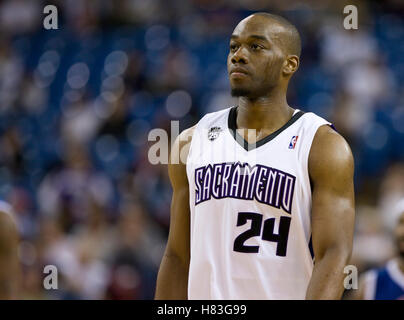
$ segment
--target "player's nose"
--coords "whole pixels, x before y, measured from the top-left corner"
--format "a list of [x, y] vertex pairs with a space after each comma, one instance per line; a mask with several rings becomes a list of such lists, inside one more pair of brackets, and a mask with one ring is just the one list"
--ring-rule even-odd
[[233, 54], [231, 58], [231, 62], [234, 64], [238, 63], [242, 63], [247, 64], [248, 62], [246, 51], [241, 45], [238, 50], [235, 52]]

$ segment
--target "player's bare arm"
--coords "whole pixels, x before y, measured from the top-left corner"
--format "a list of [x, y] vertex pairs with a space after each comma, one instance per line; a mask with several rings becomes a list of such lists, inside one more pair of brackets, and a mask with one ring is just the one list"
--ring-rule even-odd
[[366, 280], [364, 279], [364, 275], [363, 275], [359, 278], [358, 289], [353, 290], [349, 290], [345, 299], [348, 300], [366, 300], [365, 297], [365, 293], [367, 288], [366, 285]]
[[155, 299], [187, 299], [188, 276], [190, 256], [190, 220], [189, 197], [189, 186], [186, 171], [186, 159], [188, 154], [194, 128], [194, 126], [180, 133], [175, 142], [170, 157], [170, 162], [168, 166], [170, 181], [173, 189], [173, 193], [171, 205], [170, 225], [168, 241], [158, 274]]
[[0, 211], [0, 300], [17, 298], [17, 291], [19, 275], [18, 258], [17, 252], [18, 246], [18, 235], [15, 223], [10, 215], [4, 212]]
[[346, 141], [329, 126], [321, 126], [317, 132], [309, 156], [309, 172], [312, 185], [312, 235], [315, 263], [311, 279], [309, 283], [305, 299], [340, 299], [344, 291], [343, 280], [345, 276], [343, 269], [347, 265], [351, 255], [354, 226], [354, 188], [353, 181], [354, 165], [352, 153]]

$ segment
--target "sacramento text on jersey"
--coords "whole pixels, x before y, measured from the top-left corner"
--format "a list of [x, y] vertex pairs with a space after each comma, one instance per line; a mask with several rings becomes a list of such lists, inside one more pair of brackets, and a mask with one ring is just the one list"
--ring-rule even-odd
[[247, 163], [235, 162], [237, 163], [220, 163], [197, 168], [195, 171], [195, 183], [196, 187], [195, 200], [196, 205], [200, 203], [211, 199], [211, 197], [218, 199], [227, 198], [227, 197], [248, 200], [254, 200], [278, 208], [282, 208], [286, 213], [291, 213], [292, 207], [294, 186], [296, 177], [283, 171], [262, 165], [258, 165], [251, 166]]

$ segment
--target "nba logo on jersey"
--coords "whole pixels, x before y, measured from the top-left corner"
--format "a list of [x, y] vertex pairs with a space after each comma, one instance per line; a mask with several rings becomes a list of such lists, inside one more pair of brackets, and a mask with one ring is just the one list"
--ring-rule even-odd
[[293, 136], [291, 140], [289, 145], [289, 149], [294, 149], [296, 145], [298, 137], [299, 136]]

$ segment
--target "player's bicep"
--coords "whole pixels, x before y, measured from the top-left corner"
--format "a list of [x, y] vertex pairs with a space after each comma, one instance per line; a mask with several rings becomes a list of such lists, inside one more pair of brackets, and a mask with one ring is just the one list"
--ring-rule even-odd
[[345, 250], [349, 256], [352, 248], [352, 244], [354, 221], [354, 195], [353, 174], [354, 170], [353, 157], [350, 148], [344, 139], [338, 134], [334, 132], [328, 127], [324, 126], [319, 129], [317, 133], [310, 153], [309, 166], [309, 170], [313, 188], [312, 193], [312, 225], [313, 247], [316, 258], [321, 258], [324, 254], [326, 250], [332, 249]]

